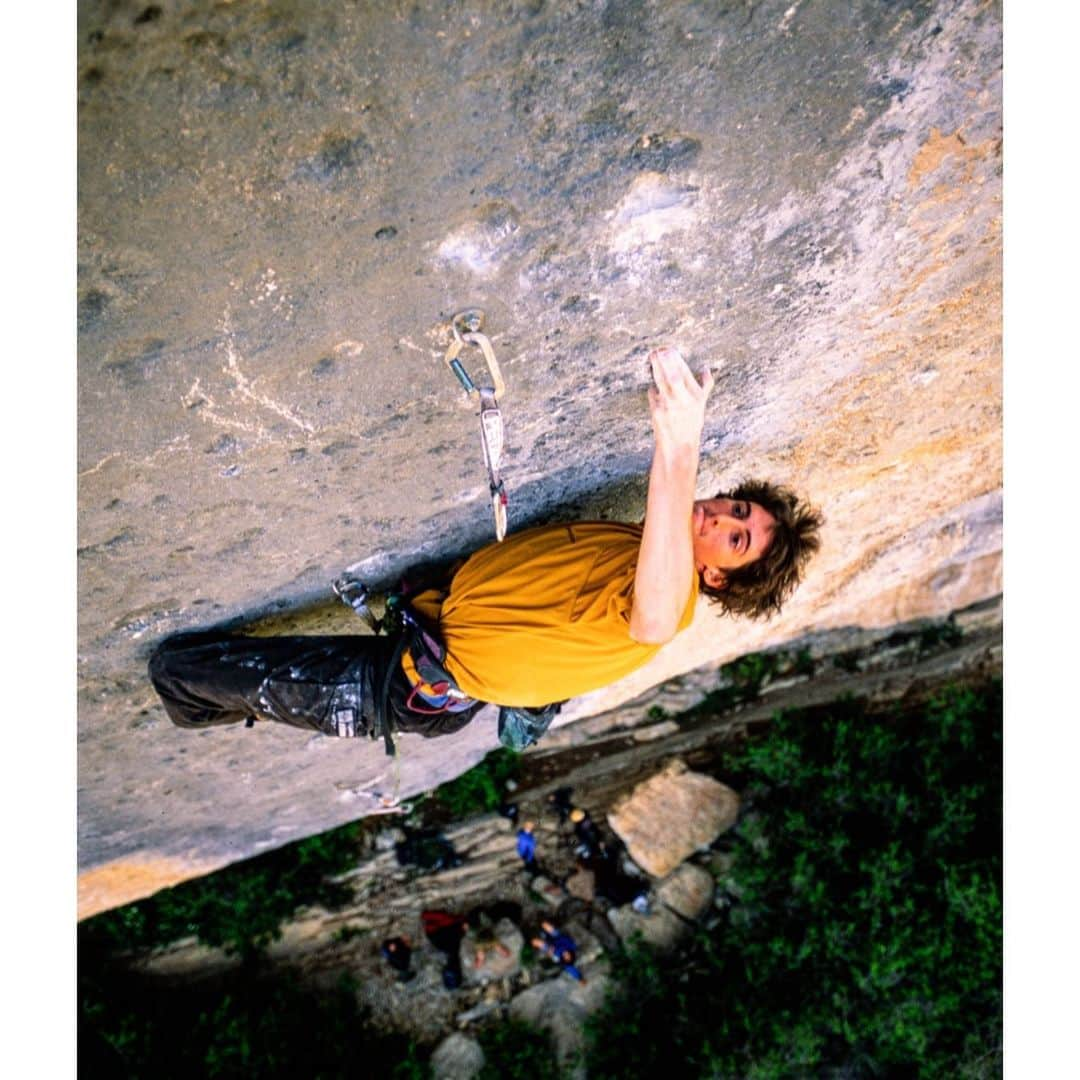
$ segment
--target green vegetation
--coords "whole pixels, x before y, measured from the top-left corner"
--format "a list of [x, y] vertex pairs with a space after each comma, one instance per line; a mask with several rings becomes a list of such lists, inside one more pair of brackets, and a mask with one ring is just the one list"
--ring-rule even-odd
[[337, 930], [332, 937], [334, 941], [342, 943], [364, 938], [370, 935], [371, 931], [366, 928], [357, 927], [352, 925], [344, 925]]
[[328, 880], [355, 865], [362, 825], [353, 823], [232, 865], [210, 875], [162, 891], [145, 900], [100, 915], [79, 924], [79, 947], [124, 951], [158, 947], [193, 934], [205, 945], [219, 946], [250, 961], [280, 934], [280, 926], [301, 906], [317, 903], [331, 909], [342, 906], [352, 897], [352, 888]]
[[777, 652], [770, 653], [754, 653], [748, 654], [722, 666], [720, 670], [722, 679], [727, 683], [742, 692], [746, 698], [756, 697], [761, 687], [772, 676], [784, 659], [784, 654]]
[[448, 814], [454, 819], [462, 819], [473, 815], [497, 810], [505, 798], [505, 781], [517, 776], [520, 769], [520, 755], [508, 749], [500, 748], [489, 753], [478, 765], [451, 781], [440, 786], [432, 793], [431, 798]]
[[[884, 1076], [990, 1078], [1001, 1070], [1001, 688], [999, 680], [980, 690], [953, 689], [921, 709], [872, 716], [853, 701], [777, 715], [764, 734], [739, 745], [724, 760], [718, 775], [743, 792], [743, 818], [728, 837], [734, 860], [717, 881], [722, 911], [678, 956], [656, 956], [638, 942], [612, 958], [613, 990], [602, 1012], [590, 1021], [587, 1060], [590, 1078]], [[367, 826], [357, 823], [287, 846], [83, 923], [79, 928], [80, 1063], [88, 1075], [244, 1077], [378, 1075], [410, 1080], [428, 1077], [427, 1048], [371, 1027], [346, 979], [334, 991], [316, 991], [258, 961], [285, 921], [303, 904], [341, 905], [352, 891], [330, 879], [355, 865]], [[122, 953], [161, 945], [192, 934], [245, 960], [234, 974], [183, 984], [132, 971]], [[438, 818], [496, 810], [521, 758], [510, 751], [495, 751], [472, 771], [433, 792], [420, 808]], [[559, 1074], [547, 1035], [510, 1021], [479, 1035], [488, 1060], [482, 1077], [554, 1077]], [[719, 694], [729, 701], [752, 700], [769, 679], [813, 666], [808, 654], [771, 653], [748, 656], [726, 667]], [[345, 926], [341, 941], [362, 933]], [[522, 962], [536, 961], [526, 944]]]
[[589, 1077], [671, 1076], [765, 1077], [918, 1075], [922, 1077], [991, 1076], [1001, 1072], [1001, 841], [1001, 682], [982, 692], [954, 689], [914, 713], [874, 717], [852, 702], [777, 716], [766, 734], [732, 755], [724, 774], [743, 788], [745, 813], [734, 834], [735, 856], [731, 870], [717, 883], [729, 905], [719, 925], [699, 935], [688, 953], [663, 959], [638, 946], [613, 959], [617, 990], [590, 1025]]
[[304, 987], [295, 976], [276, 972], [272, 979], [255, 977], [248, 969], [229, 978], [179, 986], [108, 967], [90, 970], [82, 963], [80, 973], [79, 1073], [86, 1076], [178, 1078], [202, 1077], [287, 1078], [333, 1078], [376, 1075], [391, 1080], [424, 1080], [429, 1073], [417, 1047], [402, 1035], [377, 1032], [356, 1006], [354, 985], [346, 977], [331, 991], [316, 992]]
[[923, 629], [919, 634], [919, 650], [924, 653], [934, 651], [941, 647], [952, 648], [959, 644], [963, 636], [961, 629], [956, 625], [954, 617], [950, 616], [946, 621], [933, 624]]
[[484, 1065], [476, 1080], [557, 1080], [560, 1075], [549, 1035], [522, 1022], [509, 1019], [485, 1029], [477, 1037], [485, 1055]]
[[[395, 1080], [420, 1080], [429, 1073], [417, 1047], [403, 1037], [376, 1032], [357, 1010], [354, 995], [346, 980], [334, 994], [314, 994], [290, 975], [270, 974], [260, 963], [265, 947], [280, 936], [282, 925], [303, 905], [338, 908], [352, 899], [352, 889], [331, 879], [356, 865], [366, 824], [352, 823], [244, 861], [80, 923], [78, 930], [80, 1015], [79, 1040], [88, 1075], [108, 1068], [110, 1075], [178, 1077], [196, 1076], [309, 1077], [380, 1074]], [[195, 986], [172, 985], [127, 970], [122, 954], [160, 947], [193, 934], [202, 943], [239, 955], [244, 962], [240, 973]], [[474, 769], [432, 793], [430, 804], [457, 818], [499, 807], [505, 782], [518, 771], [519, 755], [502, 750], [492, 753]], [[533, 1076], [547, 1077], [551, 1056], [545, 1038], [524, 1037], [520, 1026], [492, 1038], [492, 1060], [506, 1062], [503, 1074], [511, 1077], [529, 1052]], [[343, 942], [364, 932], [345, 926], [337, 934]]]
[[[376, 1030], [369, 1016], [357, 1007], [354, 980], [344, 975], [331, 990], [314, 991], [291, 972], [258, 972], [250, 967], [221, 978], [181, 984], [132, 972], [112, 963], [85, 959], [80, 966], [79, 1068], [86, 1076], [185, 1078], [191, 1077], [326, 1078], [378, 1076], [393, 1080], [428, 1080], [430, 1047], [422, 1047], [405, 1035]], [[511, 1019], [483, 1030], [478, 1037], [487, 1058], [481, 1080], [556, 1080], [559, 1074], [548, 1034]]]
[[[720, 667], [720, 685], [703, 699], [701, 703], [682, 714], [680, 718], [716, 714], [757, 699], [764, 686], [773, 679], [794, 674], [808, 676], [813, 674], [815, 665], [808, 649], [804, 648], [794, 653], [783, 650], [747, 654]], [[650, 710], [648, 715], [655, 720], [659, 718]]]

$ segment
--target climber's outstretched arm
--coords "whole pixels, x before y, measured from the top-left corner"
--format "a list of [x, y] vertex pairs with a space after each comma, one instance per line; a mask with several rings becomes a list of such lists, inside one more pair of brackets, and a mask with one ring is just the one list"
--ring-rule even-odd
[[703, 428], [706, 403], [714, 381], [710, 371], [703, 372], [700, 383], [676, 349], [667, 346], [654, 350], [649, 357], [656, 386], [649, 390], [650, 409], [655, 439], [655, 448], [650, 471], [644, 528], [634, 583], [634, 595], [629, 628], [631, 638], [642, 643], [664, 643], [676, 633], [696, 571], [693, 557], [692, 522], [701, 433]]

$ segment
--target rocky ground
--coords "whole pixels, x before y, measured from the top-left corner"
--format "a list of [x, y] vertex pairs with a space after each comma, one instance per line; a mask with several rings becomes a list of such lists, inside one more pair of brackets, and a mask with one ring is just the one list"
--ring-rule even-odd
[[[487, 1021], [509, 1015], [539, 1023], [551, 1031], [561, 1054], [568, 1057], [580, 1043], [582, 1018], [603, 999], [608, 949], [638, 929], [657, 947], [672, 948], [693, 924], [708, 925], [715, 905], [723, 905], [724, 831], [737, 819], [737, 795], [714, 780], [724, 745], [765, 723], [776, 709], [825, 703], [849, 693], [882, 708], [895, 701], [918, 703], [950, 681], [980, 680], [1001, 671], [1000, 600], [966, 609], [947, 620], [919, 621], [882, 634], [843, 631], [806, 639], [765, 667], [757, 695], [731, 706], [732, 677], [700, 672], [662, 687], [605, 719], [603, 739], [590, 732], [588, 719], [564, 728], [523, 757], [522, 775], [505, 797], [517, 805], [519, 821], [535, 820], [541, 875], [526, 875], [515, 851], [516, 824], [494, 814], [446, 825], [445, 832], [461, 862], [433, 872], [399, 862], [394, 853], [407, 820], [388, 817], [369, 832], [369, 854], [345, 878], [356, 888], [353, 901], [341, 910], [304, 909], [269, 950], [272, 962], [292, 965], [317, 985], [329, 987], [346, 971], [357, 980], [359, 999], [382, 1025], [408, 1031], [423, 1042], [448, 1037], [441, 1075], [450, 1076], [479, 1049], [467, 1036]], [[561, 823], [548, 798], [561, 786], [599, 823], [607, 839], [623, 847], [622, 866], [651, 896], [648, 915], [601, 899], [588, 904], [588, 882], [576, 878], [571, 824]], [[465, 984], [451, 993], [442, 984], [443, 956], [425, 942], [419, 917], [425, 907], [460, 912], [494, 906], [492, 926], [509, 955], [492, 950], [476, 965], [476, 936], [471, 932], [460, 948]], [[579, 942], [584, 986], [544, 963], [521, 963], [522, 946], [546, 917], [567, 928]], [[138, 965], [164, 979], [208, 978], [237, 962], [189, 940], [140, 960]], [[415, 978], [401, 983], [378, 953], [380, 940], [400, 933], [413, 941]]]

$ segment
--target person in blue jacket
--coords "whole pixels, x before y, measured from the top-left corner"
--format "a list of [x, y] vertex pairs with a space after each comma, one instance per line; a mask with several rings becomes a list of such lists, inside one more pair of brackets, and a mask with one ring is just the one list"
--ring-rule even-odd
[[525, 869], [533, 873], [537, 873], [536, 852], [536, 839], [534, 833], [534, 823], [530, 821], [525, 821], [517, 834], [517, 852], [523, 861]]
[[576, 943], [570, 935], [557, 929], [550, 921], [545, 920], [541, 924], [540, 936], [531, 939], [533, 946], [556, 961], [562, 970], [578, 981], [583, 983], [587, 981], [576, 965]]

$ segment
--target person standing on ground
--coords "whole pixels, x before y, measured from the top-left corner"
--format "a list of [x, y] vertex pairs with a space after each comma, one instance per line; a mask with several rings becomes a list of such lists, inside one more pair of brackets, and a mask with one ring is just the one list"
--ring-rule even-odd
[[573, 825], [578, 844], [576, 851], [578, 855], [587, 860], [592, 860], [604, 856], [602, 841], [598, 828], [585, 810], [580, 807], [576, 807], [571, 810], [569, 818]]
[[421, 912], [421, 922], [426, 936], [431, 944], [447, 957], [442, 974], [443, 985], [448, 989], [456, 989], [461, 985], [462, 979], [460, 952], [461, 943], [468, 929], [466, 916], [441, 910], [428, 909]]
[[534, 875], [539, 871], [536, 860], [536, 839], [534, 831], [535, 827], [534, 822], [530, 820], [523, 823], [517, 834], [516, 850], [524, 865], [525, 870]]

